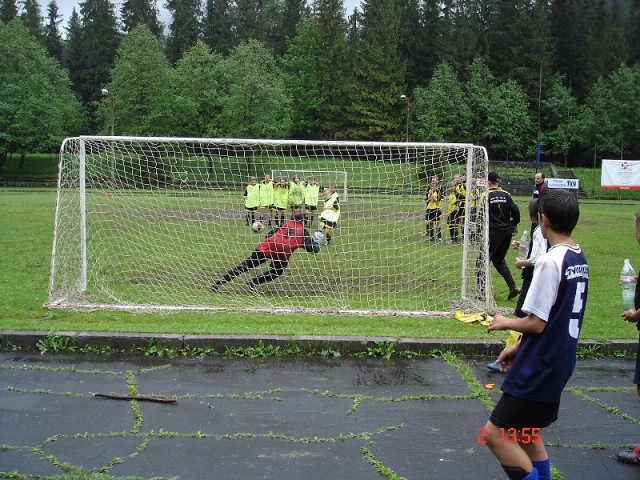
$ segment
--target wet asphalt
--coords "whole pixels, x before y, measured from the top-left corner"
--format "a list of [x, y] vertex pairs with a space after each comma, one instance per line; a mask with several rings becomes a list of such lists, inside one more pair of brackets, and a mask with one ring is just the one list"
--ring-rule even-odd
[[[455, 361], [425, 356], [416, 359], [360, 357], [279, 357], [259, 358], [217, 357], [160, 359], [130, 354], [105, 355], [17, 353], [0, 352], [0, 478], [39, 478], [57, 475], [80, 468], [117, 477], [133, 476], [145, 479], [349, 479], [504, 479], [504, 473], [479, 436], [489, 414], [487, 402], [497, 402], [503, 374], [490, 373], [484, 366], [492, 357], [460, 357]], [[640, 442], [640, 403], [633, 384], [634, 358], [610, 358], [581, 360], [563, 395], [558, 421], [541, 433], [553, 465], [566, 479], [639, 480], [640, 467], [618, 463], [615, 454], [629, 444]], [[91, 393], [171, 399], [177, 403], [95, 397]]]

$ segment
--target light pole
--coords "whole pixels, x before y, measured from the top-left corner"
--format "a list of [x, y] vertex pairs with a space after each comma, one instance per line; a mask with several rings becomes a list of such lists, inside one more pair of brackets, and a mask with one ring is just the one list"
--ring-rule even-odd
[[406, 102], [406, 107], [407, 111], [406, 116], [406, 135], [405, 162], [403, 176], [402, 195], [406, 194], [407, 190], [409, 155], [409, 129], [410, 115], [411, 103], [409, 98], [404, 93], [399, 97]]
[[114, 94], [105, 88], [101, 88], [101, 92], [103, 96], [108, 96], [110, 100], [110, 132], [111, 136], [114, 136], [115, 114], [114, 116]]
[[[113, 138], [114, 134], [115, 118], [114, 93], [102, 87], [101, 92], [102, 96], [108, 96], [110, 100], [110, 133]], [[115, 156], [114, 143], [112, 139], [111, 144], [111, 164], [110, 166], [112, 183], [115, 187]]]

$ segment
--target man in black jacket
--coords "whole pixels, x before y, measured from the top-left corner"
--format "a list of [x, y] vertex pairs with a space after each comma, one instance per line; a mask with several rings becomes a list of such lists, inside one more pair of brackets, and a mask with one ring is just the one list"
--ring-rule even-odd
[[[520, 212], [511, 195], [499, 186], [500, 177], [494, 172], [489, 172], [488, 177], [488, 190], [486, 194], [486, 201], [482, 201], [481, 205], [488, 209], [489, 225], [489, 260], [504, 279], [509, 289], [508, 299], [514, 299], [520, 292], [513, 278], [505, 259], [507, 253], [510, 247], [512, 236], [520, 220]], [[485, 262], [481, 251], [478, 261], [477, 268], [478, 276], [482, 271], [480, 266]], [[484, 285], [486, 279], [478, 278], [478, 286]], [[483, 292], [481, 287], [479, 292]]]

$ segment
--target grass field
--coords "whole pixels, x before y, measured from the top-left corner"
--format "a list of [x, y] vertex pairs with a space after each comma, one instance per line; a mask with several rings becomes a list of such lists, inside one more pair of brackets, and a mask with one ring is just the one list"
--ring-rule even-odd
[[[246, 288], [247, 275], [225, 286], [214, 296], [208, 288], [212, 281], [249, 254], [263, 237], [254, 234], [244, 225], [241, 193], [218, 190], [214, 193], [142, 194], [123, 190], [110, 193], [108, 198], [103, 191], [91, 191], [87, 196], [87, 211], [92, 212], [87, 222], [88, 287], [85, 296], [92, 304], [169, 305], [185, 307], [224, 307], [228, 308], [261, 307], [404, 311], [449, 311], [451, 297], [444, 294], [460, 292], [462, 246], [424, 241], [423, 199], [416, 195], [351, 194], [349, 203], [342, 206], [341, 220], [331, 247], [324, 246], [318, 255], [295, 253], [287, 272], [275, 282], [260, 287], [261, 296], [252, 295]], [[72, 225], [77, 216], [77, 200], [74, 196], [68, 203], [70, 210], [60, 213], [74, 228], [58, 231], [59, 249], [56, 262], [61, 274], [55, 278], [56, 297], [61, 298], [75, 289], [78, 276], [78, 227]], [[478, 248], [471, 248], [467, 265], [474, 265]]]
[[[451, 318], [369, 317], [332, 316], [328, 315], [216, 313], [133, 314], [108, 311], [82, 313], [62, 310], [49, 310], [42, 307], [46, 299], [51, 256], [55, 195], [53, 190], [35, 190], [1, 189], [0, 194], [1, 238], [0, 289], [3, 298], [0, 304], [0, 329], [58, 331], [78, 330], [95, 331], [173, 333], [189, 334], [338, 335], [435, 338], [503, 338], [501, 333], [488, 334], [483, 327], [463, 324]], [[573, 236], [584, 248], [590, 264], [590, 289], [582, 338], [602, 340], [637, 337], [637, 330], [619, 319], [621, 298], [618, 276], [624, 258], [630, 258], [637, 268], [640, 251], [633, 234], [633, 213], [640, 208], [632, 202], [581, 201], [581, 220]], [[494, 276], [496, 299], [500, 306], [511, 307], [515, 303], [506, 301], [506, 288], [501, 279]], [[528, 198], [517, 198], [520, 207], [524, 212]], [[507, 260], [512, 263], [515, 253], [511, 251]]]

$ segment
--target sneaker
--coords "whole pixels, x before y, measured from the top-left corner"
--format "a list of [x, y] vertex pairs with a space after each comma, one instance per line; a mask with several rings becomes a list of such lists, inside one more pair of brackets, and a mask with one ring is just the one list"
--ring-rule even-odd
[[223, 283], [218, 280], [211, 285], [210, 290], [215, 293], [216, 292], [217, 292], [219, 288], [222, 284]]
[[500, 371], [500, 367], [497, 362], [494, 361], [486, 365], [486, 366], [491, 372], [495, 372], [499, 373]]
[[516, 287], [512, 289], [511, 289], [507, 298], [509, 300], [510, 300], [516, 297], [520, 294], [520, 289]]
[[247, 284], [247, 287], [250, 294], [257, 295], [258, 293], [258, 289], [257, 291], [256, 285], [253, 281], [249, 281]]
[[640, 465], [640, 446], [635, 444], [635, 448], [631, 451], [627, 452], [627, 451], [617, 453], [617, 460], [621, 462], [636, 465]]

